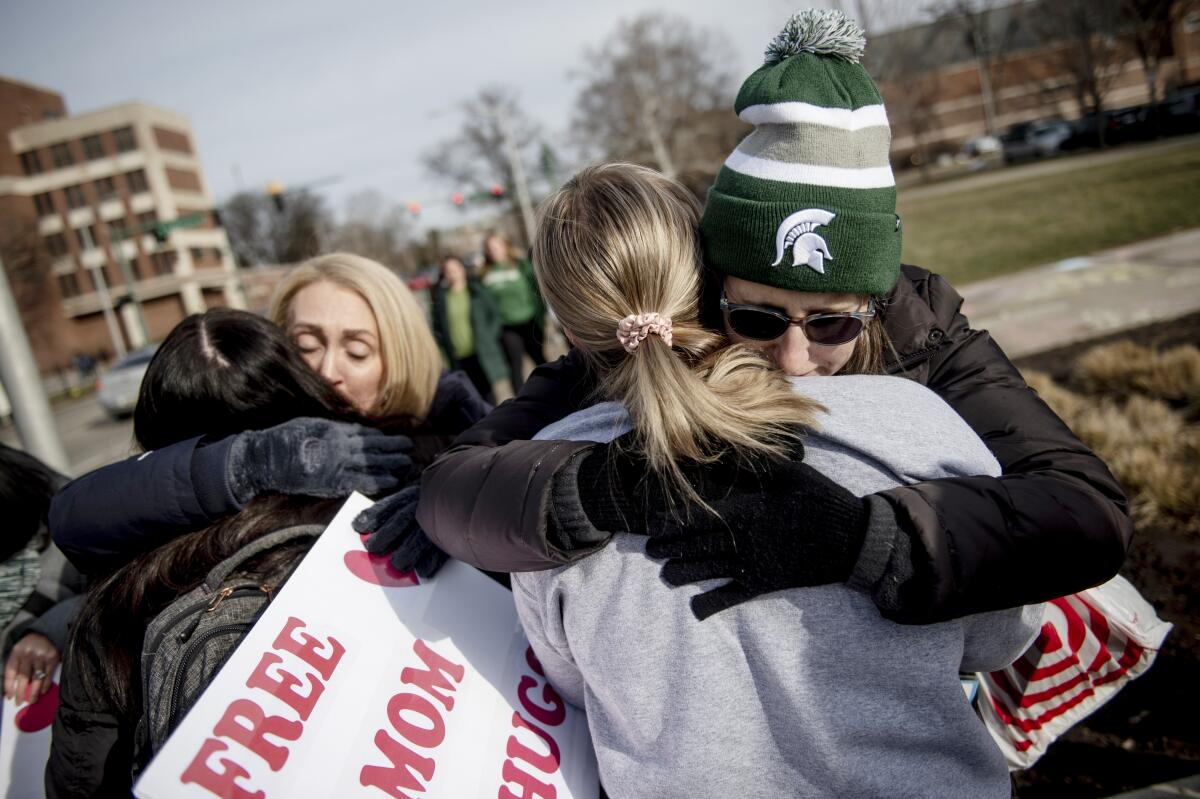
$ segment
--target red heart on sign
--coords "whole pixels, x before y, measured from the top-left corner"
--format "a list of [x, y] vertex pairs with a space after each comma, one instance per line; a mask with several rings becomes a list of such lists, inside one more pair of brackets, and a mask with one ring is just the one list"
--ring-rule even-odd
[[419, 579], [413, 571], [399, 571], [390, 563], [390, 554], [373, 555], [365, 551], [355, 550], [344, 554], [344, 564], [350, 572], [360, 579], [371, 584], [387, 587], [409, 587], [419, 585]]
[[35, 732], [49, 727], [52, 723], [59, 706], [59, 687], [57, 683], [52, 683], [48, 691], [35, 702], [25, 706], [15, 714], [15, 723], [18, 729], [27, 733]]

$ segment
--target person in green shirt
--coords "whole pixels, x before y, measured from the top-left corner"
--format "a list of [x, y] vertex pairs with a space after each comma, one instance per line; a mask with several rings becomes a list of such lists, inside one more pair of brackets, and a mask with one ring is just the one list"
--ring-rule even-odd
[[519, 392], [524, 382], [523, 355], [528, 354], [536, 366], [546, 362], [543, 346], [545, 311], [530, 261], [515, 257], [510, 243], [498, 233], [491, 233], [484, 240], [485, 263], [482, 282], [496, 302], [502, 324], [501, 340], [514, 393]]
[[494, 383], [508, 376], [508, 365], [500, 344], [502, 326], [500, 313], [492, 296], [478, 281], [470, 278], [461, 259], [453, 255], [446, 255], [441, 260], [441, 279], [431, 292], [432, 304], [431, 312], [434, 335], [450, 369], [464, 371], [485, 400], [493, 402], [492, 387]]

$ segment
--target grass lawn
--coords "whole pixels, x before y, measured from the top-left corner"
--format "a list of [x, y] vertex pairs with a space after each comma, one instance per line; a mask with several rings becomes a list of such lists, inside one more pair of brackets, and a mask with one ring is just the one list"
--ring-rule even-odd
[[901, 188], [898, 207], [904, 223], [904, 261], [939, 272], [957, 285], [1186, 229], [1200, 226], [1200, 143], [1164, 151], [1153, 151], [1112, 163], [1084, 167], [1062, 173], [1009, 181], [998, 185], [971, 188], [968, 180], [963, 191], [907, 201]]

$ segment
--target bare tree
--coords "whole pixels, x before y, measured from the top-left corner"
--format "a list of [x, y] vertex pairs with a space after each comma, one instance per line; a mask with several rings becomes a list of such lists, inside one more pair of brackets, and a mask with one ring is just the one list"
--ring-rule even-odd
[[540, 127], [523, 112], [513, 92], [501, 87], [487, 87], [462, 105], [462, 124], [458, 135], [437, 145], [423, 154], [422, 161], [427, 172], [460, 190], [473, 193], [486, 191], [496, 184], [501, 184], [509, 200], [516, 199], [528, 234], [532, 232], [532, 188], [529, 184], [529, 176], [538, 174], [540, 170], [542, 136]]
[[1134, 47], [1143, 68], [1150, 102], [1157, 103], [1159, 98], [1158, 84], [1161, 64], [1165, 57], [1174, 50], [1172, 39], [1175, 27], [1181, 19], [1198, 5], [1194, 0], [1124, 0], [1121, 9], [1122, 18], [1128, 23]]
[[249, 265], [293, 263], [319, 254], [330, 237], [332, 226], [329, 213], [320, 197], [306, 190], [292, 190], [281, 195], [278, 204], [266, 194], [241, 192], [226, 202], [222, 209], [221, 219], [239, 262]]
[[[1020, 2], [1014, 4], [1007, 0], [939, 0], [929, 7], [929, 11], [941, 22], [955, 26], [963, 35], [965, 42], [975, 61], [979, 78], [986, 132], [990, 135], [996, 134], [997, 104], [993, 89], [996, 63], [1009, 51], [1018, 25]], [[1013, 6], [1004, 12], [1003, 28], [998, 27], [994, 11], [1001, 6]]]
[[586, 70], [577, 71], [585, 80], [577, 99], [571, 127], [579, 143], [604, 159], [633, 161], [651, 165], [673, 179], [702, 165], [715, 171], [703, 141], [704, 131], [695, 127], [716, 109], [729, 117], [734, 88], [730, 75], [721, 65], [729, 62], [727, 43], [715, 35], [694, 27], [685, 19], [654, 14], [620, 22], [600, 47], [585, 54]]
[[3, 267], [7, 272], [12, 295], [34, 349], [40, 351], [59, 334], [56, 330], [55, 314], [45, 312], [46, 304], [56, 298], [52, 284], [50, 259], [43, 246], [34, 220], [15, 215], [0, 216], [0, 252], [3, 258]]
[[1102, 114], [1105, 107], [1105, 99], [1118, 75], [1126, 53], [1126, 47], [1119, 37], [1121, 6], [1124, 0], [1055, 0], [1040, 4], [1038, 12], [1045, 42], [1050, 48], [1050, 58], [1070, 78], [1073, 91], [1082, 114], [1090, 115], [1095, 124], [1101, 146], [1105, 145]]
[[415, 265], [410, 246], [411, 227], [404, 208], [387, 200], [381, 193], [375, 190], [364, 190], [346, 198], [344, 218], [334, 229], [330, 242], [330, 249], [350, 252], [370, 258], [407, 274], [414, 270]]

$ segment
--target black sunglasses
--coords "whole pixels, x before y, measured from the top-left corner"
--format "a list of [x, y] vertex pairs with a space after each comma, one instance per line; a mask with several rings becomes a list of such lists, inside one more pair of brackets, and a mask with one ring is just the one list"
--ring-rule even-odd
[[868, 321], [875, 316], [875, 302], [871, 297], [866, 311], [818, 313], [799, 319], [793, 319], [778, 309], [760, 306], [730, 303], [722, 290], [720, 307], [731, 330], [743, 338], [761, 341], [769, 341], [782, 337], [791, 325], [801, 325], [809, 341], [822, 346], [836, 346], [854, 340], [863, 332]]

